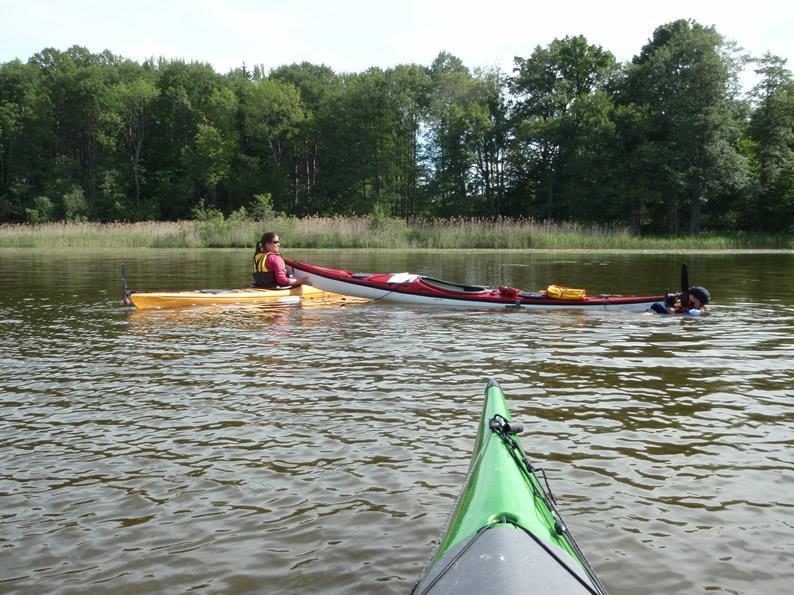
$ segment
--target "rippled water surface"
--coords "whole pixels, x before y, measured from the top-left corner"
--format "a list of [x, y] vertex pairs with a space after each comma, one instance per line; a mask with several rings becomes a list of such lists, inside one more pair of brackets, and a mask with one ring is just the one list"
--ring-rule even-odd
[[515, 417], [524, 422], [523, 444], [531, 459], [545, 466], [561, 510], [590, 561], [612, 593], [791, 593], [794, 571], [794, 254], [649, 255], [498, 252], [294, 252], [290, 255], [319, 264], [370, 272], [413, 271], [451, 280], [536, 289], [553, 281], [588, 288], [591, 293], [655, 293], [677, 286], [680, 262], [686, 258], [693, 282], [710, 287], [715, 301], [709, 317], [690, 318], [637, 315], [434, 310], [374, 304], [211, 307], [164, 311], [134, 311], [119, 304], [121, 262], [128, 264], [131, 287], [143, 290], [230, 287], [247, 284], [247, 251], [41, 252], [0, 249], [0, 592], [51, 593], [128, 592], [408, 593], [454, 504], [468, 465], [487, 378], [498, 378]]

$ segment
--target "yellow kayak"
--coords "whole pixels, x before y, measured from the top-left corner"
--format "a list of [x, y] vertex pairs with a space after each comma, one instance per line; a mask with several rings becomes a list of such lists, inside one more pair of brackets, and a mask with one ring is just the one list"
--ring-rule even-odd
[[188, 307], [202, 305], [237, 304], [268, 303], [296, 303], [303, 300], [340, 298], [341, 296], [306, 285], [302, 285], [294, 288], [276, 289], [244, 288], [238, 289], [210, 289], [191, 291], [167, 292], [133, 292], [128, 294], [128, 302], [140, 309]]

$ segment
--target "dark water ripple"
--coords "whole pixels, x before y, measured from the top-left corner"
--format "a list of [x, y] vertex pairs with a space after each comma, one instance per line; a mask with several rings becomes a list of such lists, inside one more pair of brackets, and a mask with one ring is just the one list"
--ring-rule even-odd
[[[24, 286], [25, 269], [40, 266], [17, 253], [1, 258], [0, 337], [0, 591], [34, 593], [203, 591], [208, 592], [404, 593], [410, 590], [455, 500], [468, 463], [487, 377], [499, 378], [514, 413], [527, 427], [523, 442], [531, 458], [544, 466], [567, 522], [612, 593], [787, 592], [792, 582], [794, 434], [794, 288], [764, 300], [749, 299], [743, 288], [751, 270], [761, 285], [766, 277], [756, 261], [709, 262], [709, 276], [729, 279], [710, 317], [688, 319], [616, 314], [436, 311], [373, 305], [321, 307], [268, 306], [140, 312], [120, 308], [114, 294], [117, 259], [101, 254], [76, 255], [68, 270], [90, 270], [90, 275], [71, 277], [57, 296], [53, 286]], [[588, 278], [588, 259], [568, 255], [535, 264]], [[631, 270], [658, 268], [660, 262], [642, 255], [610, 262], [617, 282]], [[411, 268], [454, 270], [461, 264], [419, 255]], [[158, 254], [132, 263], [142, 278], [165, 258]], [[366, 261], [354, 268], [392, 270], [391, 265]], [[496, 254], [484, 268], [512, 266]], [[207, 287], [234, 282], [210, 276]], [[771, 272], [785, 269], [772, 257]]]

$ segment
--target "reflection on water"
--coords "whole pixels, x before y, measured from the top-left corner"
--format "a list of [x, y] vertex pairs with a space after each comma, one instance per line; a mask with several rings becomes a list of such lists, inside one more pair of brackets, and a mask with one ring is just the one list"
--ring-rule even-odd
[[[730, 255], [689, 257], [690, 275], [712, 290], [716, 303], [709, 318], [654, 317], [632, 314], [445, 311], [370, 304], [234, 307], [132, 312], [118, 304], [120, 256], [98, 252], [65, 254], [57, 264], [24, 251], [0, 251], [0, 591], [46, 592], [95, 591], [155, 592], [196, 590], [213, 592], [402, 593], [409, 591], [453, 505], [468, 464], [487, 378], [499, 378], [514, 415], [525, 423], [523, 442], [532, 459], [546, 467], [561, 509], [583, 549], [612, 593], [783, 592], [790, 591], [792, 532], [794, 296], [790, 255]], [[644, 294], [675, 285], [680, 256], [489, 253], [359, 253], [302, 253], [307, 260], [356, 270], [419, 271], [452, 280], [535, 288], [556, 280], [601, 291]], [[125, 256], [136, 289], [184, 289], [238, 285], [246, 281], [245, 252], [144, 252]]]

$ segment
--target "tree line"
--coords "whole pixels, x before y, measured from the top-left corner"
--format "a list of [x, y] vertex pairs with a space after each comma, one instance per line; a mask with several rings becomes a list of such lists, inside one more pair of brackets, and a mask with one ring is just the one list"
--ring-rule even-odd
[[[340, 74], [326, 66], [303, 62], [271, 69], [242, 67], [221, 75], [208, 64], [160, 59], [137, 63], [106, 51], [96, 54], [76, 45], [65, 51], [47, 48], [26, 61], [0, 63], [0, 222], [67, 220], [178, 220], [212, 212], [261, 215], [274, 211], [296, 216], [380, 214], [409, 219], [433, 217], [528, 217], [545, 220], [624, 225], [643, 233], [697, 233], [702, 230], [788, 232], [794, 230], [794, 81], [784, 59], [770, 54], [751, 59], [713, 28], [688, 19], [660, 25], [630, 63], [618, 63], [613, 54], [581, 36], [564, 37], [514, 60], [513, 72], [467, 68], [458, 57], [442, 51], [430, 66], [411, 64]], [[739, 74], [752, 59], [760, 81], [747, 95], [740, 91]]]

